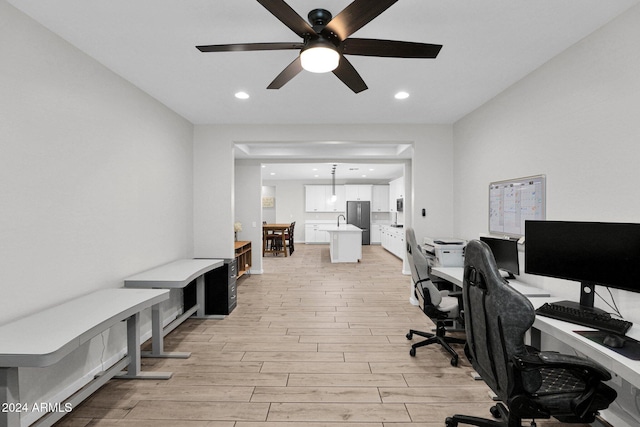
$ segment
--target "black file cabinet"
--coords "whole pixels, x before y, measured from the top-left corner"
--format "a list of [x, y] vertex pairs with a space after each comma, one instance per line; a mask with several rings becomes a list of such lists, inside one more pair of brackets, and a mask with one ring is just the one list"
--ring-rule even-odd
[[228, 315], [237, 306], [237, 289], [236, 285], [237, 273], [236, 259], [225, 259], [223, 266], [209, 272], [205, 273], [205, 315]]

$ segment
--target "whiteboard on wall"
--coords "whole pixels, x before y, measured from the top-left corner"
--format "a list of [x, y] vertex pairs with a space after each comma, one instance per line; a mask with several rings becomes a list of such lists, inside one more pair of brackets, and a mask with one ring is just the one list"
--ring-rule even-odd
[[537, 175], [533, 176], [489, 183], [489, 233], [494, 234], [519, 237], [524, 235], [524, 224], [526, 220], [546, 220], [546, 175]]

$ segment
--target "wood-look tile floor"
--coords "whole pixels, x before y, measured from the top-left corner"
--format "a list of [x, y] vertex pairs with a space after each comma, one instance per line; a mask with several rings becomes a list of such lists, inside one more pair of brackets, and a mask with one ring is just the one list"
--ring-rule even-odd
[[[405, 336], [410, 328], [429, 331], [433, 326], [419, 309], [409, 303], [410, 278], [401, 274], [402, 262], [379, 246], [363, 246], [363, 260], [355, 264], [330, 264], [328, 246], [298, 244], [292, 257], [264, 257], [264, 274], [245, 277], [238, 282], [238, 307], [224, 320], [188, 320], [166, 337], [165, 351], [192, 351], [190, 359], [143, 359], [143, 370], [173, 371], [173, 378], [163, 381], [135, 380], [112, 380], [57, 423], [57, 427], [113, 426], [160, 427], [427, 427], [444, 426], [445, 418], [455, 413], [473, 414], [486, 417], [492, 404], [488, 387], [471, 376], [472, 369], [459, 346], [460, 365], [452, 368], [448, 354], [436, 344], [418, 349], [416, 357], [409, 356], [410, 343]], [[546, 427], [560, 423], [543, 422], [537, 425]], [[423, 339], [415, 335], [413, 342]]]

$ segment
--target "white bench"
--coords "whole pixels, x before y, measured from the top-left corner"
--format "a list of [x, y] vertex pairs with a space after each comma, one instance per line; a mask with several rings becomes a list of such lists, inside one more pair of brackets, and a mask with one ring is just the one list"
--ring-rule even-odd
[[164, 289], [183, 289], [196, 278], [196, 304], [164, 328], [160, 309], [156, 306], [152, 310], [152, 351], [143, 353], [143, 357], [174, 358], [188, 358], [191, 354], [187, 352], [164, 352], [163, 337], [194, 313], [200, 318], [205, 318], [205, 301], [204, 274], [210, 271], [223, 266], [224, 262], [222, 259], [182, 259], [162, 265], [127, 278], [124, 281], [124, 287], [129, 288]]
[[[127, 356], [114, 365], [64, 402], [73, 406], [81, 402], [110, 379], [116, 376], [123, 378], [168, 379], [172, 373], [156, 372], [145, 373], [140, 371], [140, 312], [150, 307], [155, 307], [169, 298], [169, 290], [135, 289], [118, 288], [97, 291], [14, 321], [0, 327], [0, 404], [6, 405], [0, 411], [0, 427], [19, 427], [21, 405], [18, 367], [45, 367], [56, 363], [88, 341], [122, 321], [127, 320]], [[50, 426], [64, 415], [64, 411], [55, 411], [47, 414], [32, 425]]]

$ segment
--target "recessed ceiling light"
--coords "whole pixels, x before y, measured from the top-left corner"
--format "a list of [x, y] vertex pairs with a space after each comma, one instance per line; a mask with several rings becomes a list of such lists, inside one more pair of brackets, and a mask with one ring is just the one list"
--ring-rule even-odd
[[314, 177], [316, 177], [316, 178], [320, 176], [317, 174], [315, 174]]
[[399, 91], [401, 92], [396, 93], [394, 97], [396, 98], [394, 99], [400, 99], [398, 100], [406, 99], [410, 96], [409, 93], [408, 93], [404, 91]]
[[368, 176], [364, 174], [362, 176], [363, 178]]
[[270, 175], [272, 176], [277, 174], [275, 172], [271, 172]]
[[248, 99], [250, 97], [248, 93], [241, 91], [236, 93], [235, 92], [235, 97], [239, 99]]

